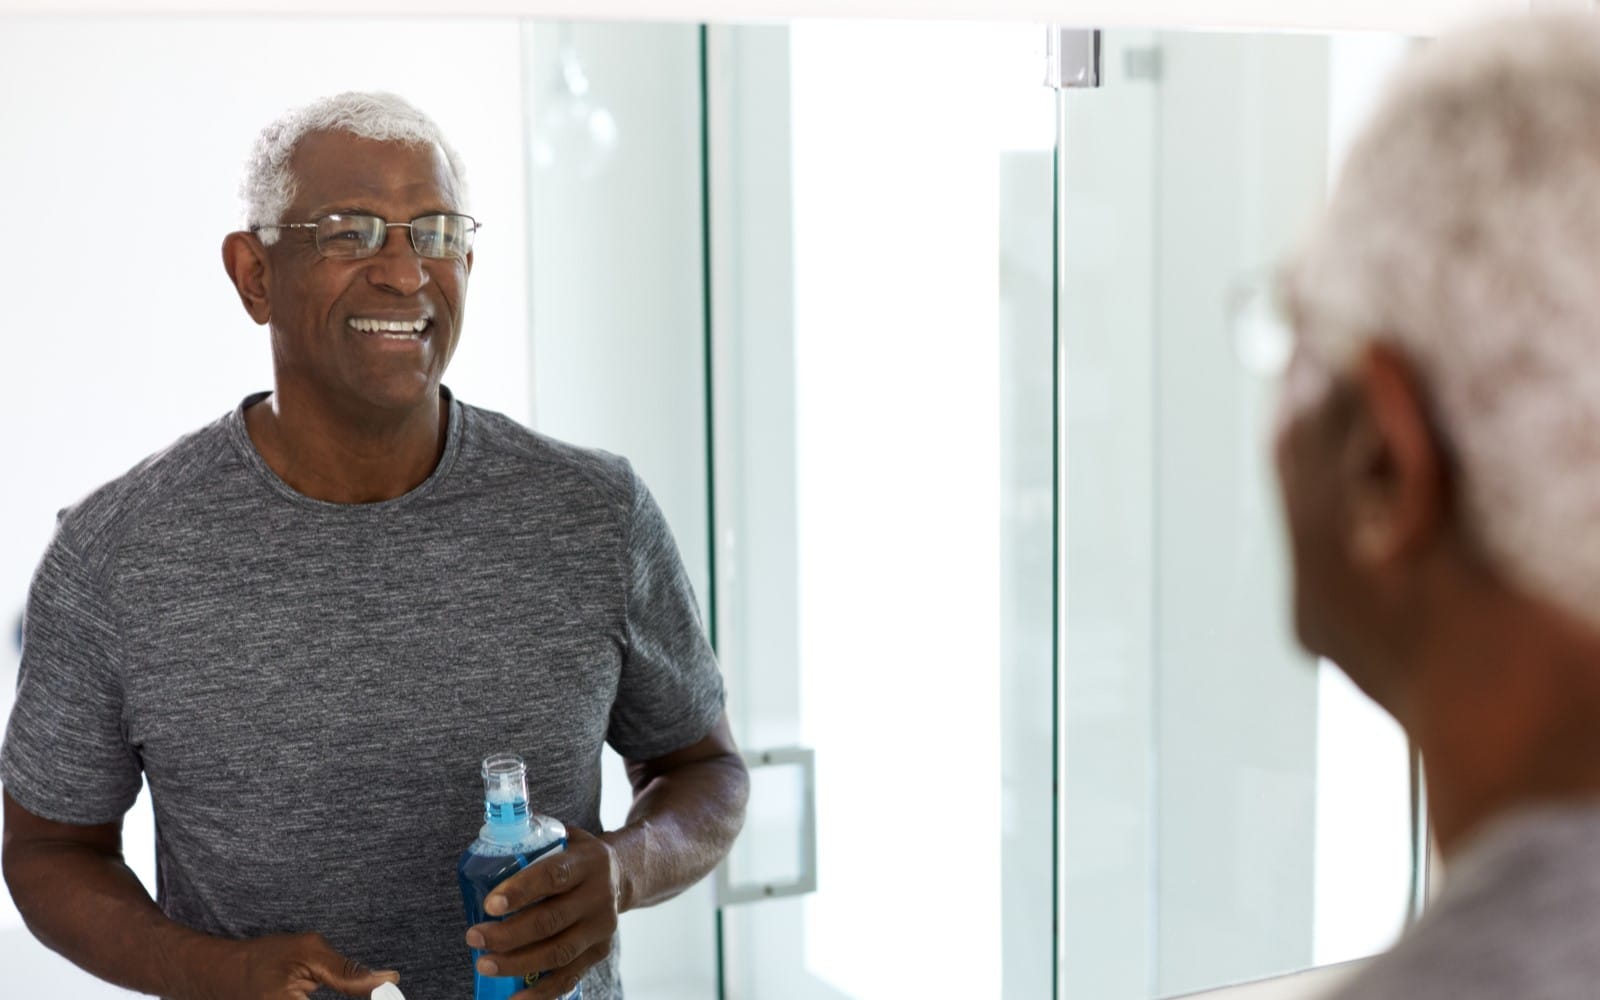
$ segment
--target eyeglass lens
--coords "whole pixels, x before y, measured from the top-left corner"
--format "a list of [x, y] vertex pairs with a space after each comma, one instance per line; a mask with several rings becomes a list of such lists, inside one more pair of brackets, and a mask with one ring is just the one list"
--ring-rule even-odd
[[[390, 223], [378, 217], [364, 214], [335, 214], [318, 219], [315, 237], [318, 250], [327, 257], [349, 259], [370, 257], [379, 252], [384, 244]], [[416, 218], [409, 223], [410, 240], [414, 249], [420, 256], [438, 259], [463, 259], [471, 249], [476, 226], [470, 217], [453, 214], [438, 214]]]

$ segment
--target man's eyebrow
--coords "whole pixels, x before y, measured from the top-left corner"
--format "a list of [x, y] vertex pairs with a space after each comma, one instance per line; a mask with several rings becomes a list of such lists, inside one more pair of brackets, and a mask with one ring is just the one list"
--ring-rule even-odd
[[[319, 208], [313, 211], [310, 217], [314, 219], [332, 215], [351, 215], [356, 214], [374, 216], [380, 218], [386, 218], [383, 214], [371, 208], [348, 205], [340, 207], [329, 207]], [[431, 215], [464, 214], [461, 210], [443, 207], [431, 207], [415, 213], [412, 218], [420, 218]]]
[[311, 213], [313, 218], [319, 218], [329, 215], [349, 215], [354, 214], [379, 216], [381, 214], [369, 208], [349, 204], [341, 206], [335, 206], [320, 208]]

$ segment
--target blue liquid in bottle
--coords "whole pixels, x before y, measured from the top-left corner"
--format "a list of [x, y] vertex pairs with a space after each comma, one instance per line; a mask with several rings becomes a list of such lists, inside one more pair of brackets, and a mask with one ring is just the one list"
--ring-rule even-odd
[[[529, 814], [525, 764], [517, 755], [502, 753], [485, 758], [482, 770], [485, 787], [485, 821], [476, 840], [461, 855], [457, 870], [468, 926], [504, 918], [487, 915], [482, 905], [493, 888], [541, 858], [562, 851], [566, 845], [565, 827], [557, 819]], [[477, 972], [476, 963], [482, 952], [472, 949], [474, 1000], [505, 1000], [537, 980], [540, 976], [485, 976]], [[565, 995], [561, 1000], [582, 1000], [582, 985]]]

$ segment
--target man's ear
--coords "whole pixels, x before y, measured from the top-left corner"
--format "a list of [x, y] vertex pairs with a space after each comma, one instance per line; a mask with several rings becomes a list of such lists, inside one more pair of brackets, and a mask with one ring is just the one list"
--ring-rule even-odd
[[1425, 549], [1446, 525], [1449, 499], [1445, 445], [1434, 426], [1423, 388], [1409, 359], [1393, 345], [1372, 341], [1362, 350], [1350, 375], [1353, 390], [1347, 432], [1341, 450], [1341, 481], [1349, 493], [1347, 537], [1353, 562], [1375, 570], [1392, 568]]
[[254, 234], [240, 231], [228, 234], [221, 247], [224, 266], [238, 293], [245, 309], [256, 323], [263, 325], [270, 321], [271, 311], [266, 279], [269, 267], [265, 248]]

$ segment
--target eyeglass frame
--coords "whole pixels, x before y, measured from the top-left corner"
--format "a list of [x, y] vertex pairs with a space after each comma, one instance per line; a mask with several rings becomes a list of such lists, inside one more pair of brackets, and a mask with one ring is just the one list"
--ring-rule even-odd
[[[313, 231], [314, 241], [318, 254], [325, 259], [340, 260], [364, 260], [377, 256], [387, 244], [388, 230], [394, 227], [408, 228], [408, 241], [419, 258], [430, 260], [464, 260], [471, 250], [459, 255], [439, 256], [425, 254], [416, 246], [413, 225], [420, 220], [438, 217], [456, 217], [466, 219], [470, 223], [469, 236], [473, 236], [484, 225], [473, 217], [462, 212], [431, 212], [420, 215], [407, 222], [391, 222], [375, 214], [366, 212], [332, 212], [308, 222], [251, 225], [248, 231], [253, 234], [265, 229], [309, 229]], [[321, 222], [331, 219], [360, 217], [376, 219], [384, 225], [384, 238], [370, 253], [349, 257], [335, 257], [327, 254], [315, 239], [315, 233]]]

